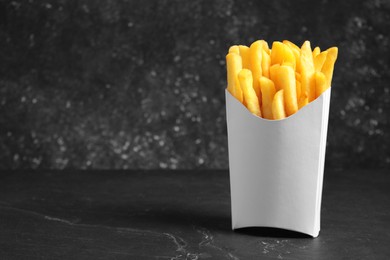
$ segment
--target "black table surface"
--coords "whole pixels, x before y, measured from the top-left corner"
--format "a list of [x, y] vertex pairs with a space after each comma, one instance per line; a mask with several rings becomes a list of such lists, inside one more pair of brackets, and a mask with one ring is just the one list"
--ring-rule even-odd
[[390, 259], [390, 173], [384, 170], [325, 171], [320, 236], [314, 239], [300, 233], [270, 228], [250, 228], [232, 231], [231, 226], [229, 171], [210, 171], [6, 171], [0, 172], [0, 259], [269, 259]]

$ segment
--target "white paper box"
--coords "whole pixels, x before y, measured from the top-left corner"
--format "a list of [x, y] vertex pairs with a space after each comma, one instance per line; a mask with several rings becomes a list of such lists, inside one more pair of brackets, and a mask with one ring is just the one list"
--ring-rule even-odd
[[255, 116], [226, 90], [226, 100], [229, 156], [231, 195], [232, 219], [232, 229], [246, 227], [272, 227], [301, 232], [314, 237], [318, 236], [320, 228], [320, 214], [326, 142], [330, 101], [331, 87], [320, 96], [291, 116], [282, 120], [268, 120]]

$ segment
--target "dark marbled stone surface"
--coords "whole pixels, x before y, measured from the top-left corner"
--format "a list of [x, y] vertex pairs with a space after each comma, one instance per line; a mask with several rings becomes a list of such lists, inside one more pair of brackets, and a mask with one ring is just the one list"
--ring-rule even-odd
[[390, 175], [385, 171], [329, 171], [325, 173], [320, 236], [314, 239], [301, 234], [277, 229], [256, 228], [231, 231], [229, 179], [227, 171], [66, 171], [50, 171], [0, 172], [0, 258], [5, 259], [192, 259], [373, 259], [387, 259], [390, 253], [390, 195], [389, 191]]
[[229, 46], [235, 44], [248, 44], [257, 39], [276, 40], [288, 39], [300, 44], [307, 39], [324, 49], [333, 46], [339, 46], [339, 56], [334, 74], [326, 166], [333, 168], [370, 167], [390, 168], [390, 126], [389, 122], [390, 98], [390, 36], [390, 2], [381, 0], [352, 1], [224, 1], [220, 0], [210, 1], [94, 1], [90, 0], [74, 1], [0, 1], [0, 169], [43, 168], [93, 168], [97, 169], [112, 168], [120, 169], [133, 168], [228, 168], [224, 99], [225, 77], [225, 54]]

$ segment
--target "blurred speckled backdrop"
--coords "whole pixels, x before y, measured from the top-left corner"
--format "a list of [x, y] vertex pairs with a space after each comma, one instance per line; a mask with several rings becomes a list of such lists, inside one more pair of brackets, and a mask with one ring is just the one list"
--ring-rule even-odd
[[390, 1], [371, 0], [361, 1], [217, 1], [111, 1], [107, 0], [59, 1], [0, 1], [0, 169], [49, 168], [93, 168], [97, 169], [110, 168], [120, 169], [133, 168], [228, 168], [224, 99], [225, 77], [225, 53], [231, 44], [248, 44], [257, 39], [270, 41], [288, 39], [300, 44], [307, 38], [324, 49], [334, 45], [339, 47], [339, 58], [336, 66], [333, 85], [326, 165], [333, 168], [374, 167], [390, 168], [390, 127], [389, 123], [390, 95], [390, 45], [389, 41], [390, 15]]

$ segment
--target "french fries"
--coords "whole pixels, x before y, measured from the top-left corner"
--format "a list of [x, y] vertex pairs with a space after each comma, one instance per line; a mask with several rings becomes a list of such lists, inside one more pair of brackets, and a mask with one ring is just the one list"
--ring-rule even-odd
[[262, 45], [263, 45], [261, 41], [257, 41], [253, 43], [252, 43], [249, 49], [249, 53], [250, 69], [252, 71], [253, 79], [253, 87], [255, 91], [258, 98], [258, 101], [261, 102], [261, 92], [259, 84], [259, 80], [262, 75], [262, 52], [263, 50]]
[[254, 42], [248, 47], [244, 45], [234, 45], [229, 48], [229, 52], [226, 57], [227, 69], [227, 89], [233, 96], [247, 107], [250, 112], [260, 117], [271, 120], [279, 120], [292, 115], [300, 109], [314, 100], [330, 87], [333, 75], [334, 67], [338, 54], [338, 47], [332, 47], [322, 52], [320, 47], [316, 47], [312, 50], [310, 42], [306, 40], [300, 48], [290, 41], [285, 40], [281, 42], [274, 41], [270, 50], [267, 42], [263, 40], [259, 40]]
[[261, 117], [261, 112], [258, 98], [255, 91], [253, 87], [253, 80], [252, 73], [249, 69], [243, 69], [239, 72], [238, 77], [239, 83], [242, 89], [245, 102], [247, 107], [249, 111], [256, 115]]
[[326, 59], [328, 51], [324, 51], [320, 53], [314, 57], [313, 56], [314, 61], [314, 65], [315, 71], [321, 71], [321, 70]]
[[288, 117], [298, 111], [298, 107], [296, 89], [295, 73], [293, 69], [289, 66], [281, 65], [278, 71], [281, 85], [281, 88], [284, 92], [285, 109]]
[[315, 98], [315, 92], [314, 71], [315, 73], [314, 66], [313, 56], [309, 40], [305, 41], [301, 48], [301, 54], [300, 58], [301, 62], [301, 84], [304, 95], [308, 98], [309, 102], [313, 101]]
[[235, 53], [239, 55], [240, 54], [239, 50], [239, 46], [235, 45], [231, 46], [229, 49], [229, 53]]
[[315, 47], [312, 53], [313, 57], [313, 59], [321, 52], [319, 47], [317, 47], [319, 46]]
[[327, 88], [327, 81], [325, 75], [321, 72], [316, 71], [314, 75], [315, 79], [315, 90], [316, 96], [320, 96]]
[[264, 48], [262, 51], [262, 64], [261, 62], [262, 70], [262, 75], [263, 75], [268, 78], [269, 78], [269, 71], [271, 64], [271, 60], [269, 55]]
[[327, 87], [330, 87], [333, 74], [334, 66], [334, 64], [337, 58], [338, 54], [338, 48], [336, 47], [332, 47], [327, 50], [327, 56], [325, 61], [321, 69], [321, 72], [323, 72], [326, 78], [327, 82]]
[[287, 116], [286, 115], [284, 107], [284, 91], [283, 89], [279, 91], [275, 94], [275, 95], [272, 102], [272, 109], [273, 119], [277, 120], [282, 119], [283, 119]]
[[249, 51], [249, 47], [244, 45], [239, 45], [239, 52], [242, 59], [242, 62], [243, 68], [248, 69], [250, 69], [250, 62]]
[[275, 87], [273, 81], [264, 76], [262, 76], [259, 80], [259, 84], [261, 89], [262, 95], [262, 113], [264, 118], [269, 119], [275, 119], [273, 118], [272, 109], [272, 101], [274, 96], [276, 92]]
[[231, 52], [226, 56], [227, 70], [227, 88], [230, 93], [238, 100], [242, 103], [243, 103], [243, 96], [241, 88], [239, 85], [238, 79], [237, 77], [238, 73], [242, 70], [242, 60], [239, 54], [235, 53], [236, 52]]

